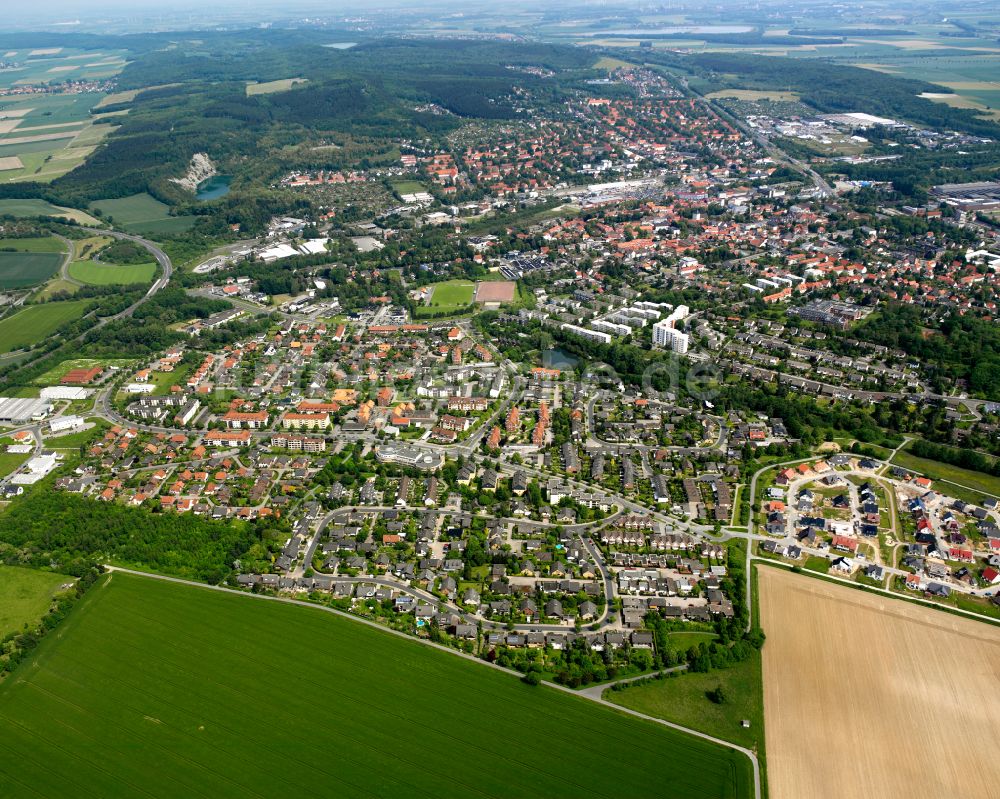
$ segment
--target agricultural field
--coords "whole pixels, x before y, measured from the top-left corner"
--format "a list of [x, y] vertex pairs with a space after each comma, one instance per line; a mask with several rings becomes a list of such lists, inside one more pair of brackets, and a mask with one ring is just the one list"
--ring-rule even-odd
[[66, 218], [87, 225], [100, 225], [99, 221], [90, 215], [80, 210], [57, 206], [40, 199], [0, 199], [0, 214], [18, 217], [50, 216], [58, 218]]
[[610, 73], [618, 69], [628, 69], [637, 66], [636, 63], [608, 56], [604, 56], [596, 61], [592, 68], [606, 71]]
[[453, 280], [444, 282], [433, 284], [433, 290], [428, 304], [440, 310], [448, 308], [458, 309], [463, 308], [472, 303], [475, 286], [471, 281]]
[[[116, 573], [96, 585], [55, 635], [46, 638], [12, 678], [0, 685], [0, 795], [23, 796], [27, 784], [45, 795], [127, 795], [141, 786], [151, 796], [210, 794], [217, 797], [308, 793], [318, 784], [337, 797], [378, 796], [581, 797], [619, 795], [671, 797], [744, 797], [752, 792], [749, 762], [741, 756], [688, 735], [623, 715], [548, 688], [527, 686], [511, 676], [317, 610]], [[253, 711], [263, 698], [267, 709]]]
[[290, 78], [257, 83], [248, 83], [246, 87], [246, 92], [247, 96], [251, 96], [269, 94], [287, 91], [296, 86], [309, 82], [304, 78]]
[[[763, 651], [764, 700], [770, 795], [774, 799], [893, 796], [929, 799], [942, 796], [989, 795], [1000, 778], [1000, 764], [984, 744], [1000, 737], [1000, 705], [996, 701], [996, 687], [1000, 682], [1000, 628], [771, 567], [759, 568], [761, 622], [769, 637]], [[830, 766], [821, 768], [803, 753], [819, 753]]]
[[174, 233], [186, 231], [193, 225], [195, 218], [190, 216], [175, 217], [169, 216], [169, 206], [157, 200], [147, 193], [141, 193], [124, 198], [98, 201], [92, 204], [91, 210], [100, 211], [105, 221], [110, 221], [116, 226], [134, 233], [152, 235], [159, 233]]
[[763, 100], [773, 102], [795, 102], [799, 101], [799, 95], [795, 92], [770, 91], [735, 89], [724, 89], [705, 95], [710, 99], [732, 99], [750, 102], [757, 102]]
[[95, 285], [118, 285], [143, 284], [150, 283], [155, 275], [157, 267], [155, 263], [123, 265], [111, 264], [105, 264], [94, 261], [81, 261], [72, 264], [69, 269], [69, 276], [83, 283]]
[[62, 258], [59, 254], [47, 253], [0, 252], [0, 290], [21, 289], [37, 285], [44, 282], [53, 276], [59, 268]]
[[94, 80], [111, 77], [118, 73], [125, 64], [126, 50], [91, 51], [74, 48], [55, 47], [49, 48], [12, 50], [3, 54], [5, 58], [21, 66], [0, 72], [0, 87], [29, 84], [40, 84], [69, 79], [78, 80]]
[[52, 236], [44, 238], [10, 239], [0, 239], [0, 290], [9, 289], [24, 288], [42, 283], [52, 277], [59, 268], [65, 254], [65, 244]]
[[19, 631], [26, 624], [37, 622], [48, 610], [52, 600], [62, 587], [73, 579], [60, 574], [25, 568], [0, 565], [0, 638], [10, 633]]
[[81, 317], [91, 303], [82, 299], [73, 301], [55, 302], [29, 306], [0, 321], [0, 353], [8, 352], [37, 343], [66, 323]]
[[0, 175], [0, 180], [10, 182], [26, 180], [48, 182], [79, 166], [105, 137], [115, 129], [113, 124], [100, 123], [103, 117], [90, 113], [105, 95], [95, 93], [33, 95], [0, 99], [0, 159], [5, 159], [4, 170]]

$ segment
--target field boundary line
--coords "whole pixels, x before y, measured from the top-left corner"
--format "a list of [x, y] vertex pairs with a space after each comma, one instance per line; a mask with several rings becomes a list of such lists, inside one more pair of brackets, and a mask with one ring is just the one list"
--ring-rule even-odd
[[[185, 579], [105, 564], [104, 569], [112, 573], [116, 572], [226, 593], [232, 595], [273, 601], [323, 611], [427, 647], [462, 658], [471, 662], [494, 669], [519, 679], [523, 676], [520, 672], [497, 665], [474, 656], [431, 641], [424, 640], [335, 608], [292, 598], [250, 593], [219, 585], [213, 585]], [[604, 699], [586, 695], [568, 687], [543, 680], [543, 685], [579, 699], [601, 705], [615, 711], [661, 725], [742, 754], [750, 760], [752, 766], [754, 787], [754, 799], [762, 799], [759, 761], [753, 751], [739, 745], [690, 728], [617, 705]]]

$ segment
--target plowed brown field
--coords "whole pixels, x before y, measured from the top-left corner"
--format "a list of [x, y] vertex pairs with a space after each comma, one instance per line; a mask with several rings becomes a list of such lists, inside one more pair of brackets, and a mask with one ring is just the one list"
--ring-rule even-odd
[[1000, 628], [773, 568], [758, 568], [761, 622], [768, 637], [763, 652], [766, 743], [770, 799], [866, 799], [870, 797], [920, 799], [966, 796], [997, 796], [1000, 775]]

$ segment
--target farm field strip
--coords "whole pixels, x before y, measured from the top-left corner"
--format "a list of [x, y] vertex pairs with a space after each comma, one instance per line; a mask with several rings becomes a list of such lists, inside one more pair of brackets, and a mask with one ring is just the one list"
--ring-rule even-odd
[[[140, 785], [153, 796], [175, 796], [178, 788], [192, 795], [231, 796], [288, 794], [324, 782], [339, 796], [607, 796], [623, 790], [641, 796], [743, 796], [746, 758], [696, 738], [627, 716], [550, 689], [530, 689], [511, 676], [329, 614], [284, 603], [262, 601], [115, 572], [92, 590], [56, 636], [47, 637], [15, 679], [0, 686], [0, 793], [20, 796], [15, 779], [49, 794], [110, 795]], [[177, 785], [156, 779], [167, 770]], [[282, 694], [260, 711], [262, 698]], [[601, 740], [599, 750], [580, 742]]]
[[69, 218], [86, 225], [100, 225], [100, 221], [80, 210], [56, 206], [43, 200], [35, 199], [0, 199], [0, 214], [7, 214], [17, 217], [23, 217], [44, 215]]
[[[764, 648], [765, 710], [770, 792], [773, 799], [838, 797], [901, 796], [931, 799], [942, 796], [987, 795], [1000, 777], [1000, 767], [985, 742], [1000, 740], [1000, 705], [996, 700], [996, 687], [1000, 682], [1000, 631], [991, 626], [777, 569], [762, 567], [759, 571], [761, 622], [769, 637]], [[836, 780], [805, 753], [819, 753], [837, 772]]]
[[48, 303], [29, 306], [0, 321], [0, 353], [9, 352], [37, 342], [51, 333], [64, 324], [83, 315], [90, 302], [86, 300]]
[[23, 288], [41, 283], [53, 276], [59, 268], [63, 258], [61, 254], [53, 252], [6, 252], [0, 251], [0, 289]]

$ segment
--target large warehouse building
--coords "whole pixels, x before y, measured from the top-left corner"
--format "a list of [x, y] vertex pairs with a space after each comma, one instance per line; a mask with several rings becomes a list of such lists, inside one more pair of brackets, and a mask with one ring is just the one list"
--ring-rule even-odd
[[22, 425], [32, 421], [42, 420], [52, 412], [53, 404], [47, 399], [19, 398], [6, 398], [0, 397], [0, 423], [5, 424]]

